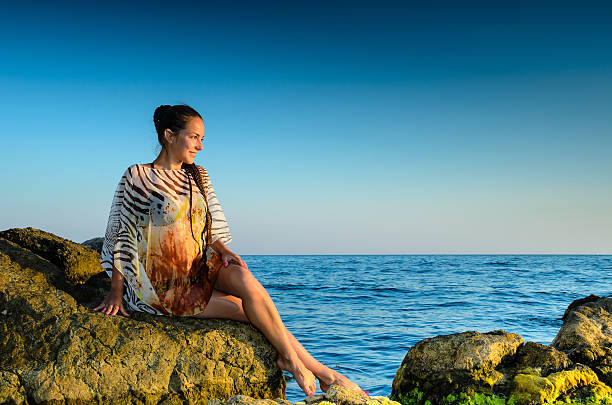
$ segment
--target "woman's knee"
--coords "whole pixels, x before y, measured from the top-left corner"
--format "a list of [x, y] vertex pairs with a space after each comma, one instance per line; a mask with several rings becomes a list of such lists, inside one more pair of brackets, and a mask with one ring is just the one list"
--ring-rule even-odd
[[260, 293], [261, 285], [252, 274], [249, 269], [235, 264], [231, 264], [221, 269], [218, 280], [220, 289], [239, 297], [243, 297], [253, 295]]

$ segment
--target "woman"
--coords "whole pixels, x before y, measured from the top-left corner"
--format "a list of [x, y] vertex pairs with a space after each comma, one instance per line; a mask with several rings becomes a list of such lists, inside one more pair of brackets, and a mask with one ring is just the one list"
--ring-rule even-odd
[[129, 316], [123, 304], [124, 297], [129, 309], [161, 315], [190, 316], [205, 318], [224, 318], [253, 323], [279, 352], [277, 363], [280, 368], [291, 373], [304, 393], [312, 396], [316, 391], [315, 376], [325, 393], [332, 383], [366, 393], [349, 379], [315, 360], [285, 327], [268, 293], [251, 273], [243, 260], [226, 246], [231, 240], [228, 226], [205, 169], [193, 163], [198, 152], [203, 149], [204, 125], [201, 115], [187, 105], [164, 105], [157, 108], [154, 114], [154, 123], [162, 149], [158, 157], [151, 164], [134, 164], [126, 170], [115, 192], [101, 255], [101, 264], [112, 280], [110, 292], [95, 310], [110, 315], [121, 314]]

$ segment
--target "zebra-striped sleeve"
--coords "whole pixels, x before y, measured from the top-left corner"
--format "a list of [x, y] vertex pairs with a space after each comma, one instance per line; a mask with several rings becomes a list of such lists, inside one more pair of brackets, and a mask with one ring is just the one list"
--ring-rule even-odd
[[225, 244], [231, 243], [232, 239], [226, 218], [222, 210], [206, 169], [200, 166], [198, 166], [201, 172], [206, 185], [207, 185], [207, 200], [212, 218], [212, 243], [220, 239]]
[[124, 173], [116, 189], [111, 206], [109, 217], [105, 234], [105, 238], [101, 252], [101, 264], [110, 276], [114, 267], [116, 269], [129, 280], [135, 276], [134, 269], [138, 269], [138, 260], [136, 246], [136, 235], [134, 206], [129, 202], [129, 195], [132, 194], [131, 189], [132, 172], [130, 167]]

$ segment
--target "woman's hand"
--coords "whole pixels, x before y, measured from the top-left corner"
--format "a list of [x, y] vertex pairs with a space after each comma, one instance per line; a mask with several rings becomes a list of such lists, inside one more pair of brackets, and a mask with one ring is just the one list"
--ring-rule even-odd
[[237, 264], [242, 267], [248, 268], [248, 267], [244, 261], [242, 260], [240, 256], [228, 250], [222, 254], [222, 260], [224, 267], [228, 267], [229, 263], [233, 263]]
[[125, 309], [123, 305], [123, 293], [119, 289], [111, 288], [109, 293], [99, 306], [92, 309], [95, 311], [103, 309], [99, 312], [111, 315], [115, 315], [119, 311], [124, 315], [128, 317], [130, 316]]
[[249, 268], [246, 264], [241, 258], [240, 256], [234, 253], [226, 247], [224, 243], [219, 239], [212, 244], [213, 249], [221, 258], [224, 267], [228, 267], [229, 263], [233, 263], [237, 264], [242, 267]]

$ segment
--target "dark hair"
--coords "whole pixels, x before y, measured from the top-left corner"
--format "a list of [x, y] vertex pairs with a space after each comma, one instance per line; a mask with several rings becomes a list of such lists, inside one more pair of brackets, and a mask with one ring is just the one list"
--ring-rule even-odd
[[173, 105], [175, 106], [166, 105], [162, 105], [156, 108], [153, 117], [153, 119], [158, 136], [158, 140], [163, 149], [166, 145], [166, 141], [164, 135], [165, 129], [170, 129], [173, 133], [177, 133], [185, 128], [188, 122], [195, 117], [202, 119], [201, 115], [193, 108], [185, 104]]
[[[202, 119], [201, 115], [193, 108], [185, 104], [173, 105], [175, 106], [165, 105], [158, 106], [153, 114], [153, 119], [159, 142], [163, 150], [166, 146], [166, 140], [164, 135], [165, 129], [170, 129], [174, 134], [185, 129], [188, 122], [195, 117]], [[208, 280], [209, 269], [207, 263], [207, 257], [206, 253], [208, 249], [212, 244], [212, 216], [208, 205], [207, 192], [207, 188], [202, 178], [200, 171], [195, 164], [188, 164], [183, 162], [182, 167], [194, 180], [203, 195], [206, 205], [206, 221], [205, 226], [200, 236], [200, 240], [203, 240], [204, 250], [202, 253], [202, 258], [204, 274]], [[189, 212], [191, 221], [191, 199]], [[193, 234], [193, 226], [192, 229], [192, 237], [199, 243]], [[191, 188], [190, 180], [189, 184]]]

